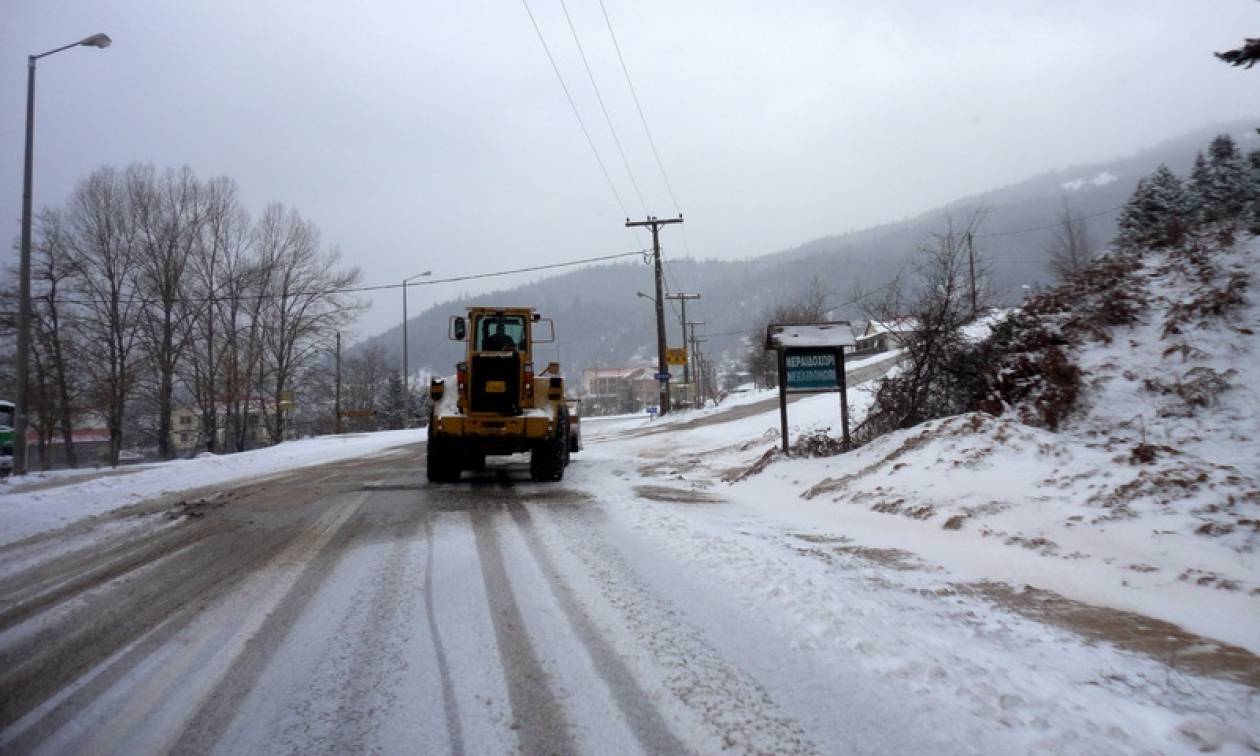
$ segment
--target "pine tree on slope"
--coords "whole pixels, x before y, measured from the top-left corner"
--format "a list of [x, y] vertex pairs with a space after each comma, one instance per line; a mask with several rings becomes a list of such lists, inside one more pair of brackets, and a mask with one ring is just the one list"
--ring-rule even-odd
[[1115, 242], [1122, 248], [1156, 248], [1180, 245], [1191, 220], [1191, 206], [1189, 195], [1178, 176], [1165, 165], [1160, 165], [1155, 172], [1139, 180], [1137, 187], [1123, 209], [1119, 219], [1119, 233]]
[[1255, 235], [1260, 235], [1260, 150], [1255, 150], [1247, 155], [1250, 201], [1247, 216], [1248, 231]]
[[1247, 165], [1231, 137], [1223, 133], [1214, 138], [1209, 147], [1208, 154], [1211, 181], [1208, 192], [1204, 198], [1205, 220], [1231, 224], [1237, 221], [1249, 204], [1250, 190]]
[[1197, 154], [1187, 184], [1187, 193], [1190, 217], [1196, 224], [1204, 222], [1205, 204], [1205, 198], [1212, 192], [1212, 173], [1204, 154], [1201, 149]]

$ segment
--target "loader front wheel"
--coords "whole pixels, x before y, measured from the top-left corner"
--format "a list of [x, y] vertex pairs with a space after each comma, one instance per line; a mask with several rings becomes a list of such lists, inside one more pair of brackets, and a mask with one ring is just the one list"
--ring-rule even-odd
[[461, 471], [458, 459], [449, 443], [435, 436], [430, 436], [427, 446], [426, 458], [427, 478], [430, 482], [441, 483], [455, 482], [460, 479]]
[[568, 432], [566, 420], [562, 417], [553, 436], [541, 442], [531, 451], [530, 464], [530, 472], [532, 480], [546, 482], [557, 482], [562, 480], [567, 459], [567, 452]]

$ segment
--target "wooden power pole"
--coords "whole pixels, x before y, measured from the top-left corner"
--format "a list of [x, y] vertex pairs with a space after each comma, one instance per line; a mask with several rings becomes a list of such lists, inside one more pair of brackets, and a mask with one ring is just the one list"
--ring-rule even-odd
[[[698, 342], [695, 333], [695, 327], [698, 325], [704, 325], [706, 321], [684, 321], [685, 326], [690, 329], [689, 339], [686, 340], [689, 346], [688, 362], [695, 362], [694, 372], [696, 376], [697, 393], [698, 393], [701, 408], [704, 402], [704, 393], [701, 388], [703, 379], [703, 374], [699, 359]], [[685, 329], [684, 333], [685, 339], [688, 335]]]
[[968, 231], [966, 236], [968, 251], [969, 274], [970, 280], [970, 292], [971, 320], [975, 319], [977, 315], [977, 289], [975, 265], [973, 235], [971, 231]]
[[335, 433], [339, 434], [342, 432], [341, 397], [341, 335], [339, 331], [336, 334], [335, 363], [335, 381], [334, 410], [335, 414], [334, 427]]
[[652, 233], [655, 277], [655, 302], [658, 349], [658, 375], [665, 375], [666, 379], [659, 379], [660, 385], [659, 409], [662, 416], [669, 413], [669, 403], [668, 367], [666, 357], [666, 341], [664, 317], [664, 297], [663, 274], [659, 236], [660, 226], [684, 222], [681, 214], [677, 218], [661, 219], [651, 216], [642, 221], [631, 221], [628, 217], [625, 222], [626, 227], [636, 227], [645, 226], [650, 228]]
[[[682, 344], [685, 349], [688, 345], [687, 321], [686, 312], [686, 304], [688, 300], [697, 300], [701, 298], [700, 293], [689, 294], [680, 292], [675, 294], [665, 294], [666, 300], [678, 300], [681, 304], [681, 310], [680, 319], [682, 327]], [[690, 359], [684, 363], [684, 385], [690, 384], [691, 380], [690, 367]]]

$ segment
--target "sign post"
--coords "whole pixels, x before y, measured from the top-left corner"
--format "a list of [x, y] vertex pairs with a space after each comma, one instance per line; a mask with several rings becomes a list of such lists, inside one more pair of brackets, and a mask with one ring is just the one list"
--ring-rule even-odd
[[776, 351], [778, 356], [780, 399], [780, 412], [782, 447], [785, 455], [790, 453], [787, 418], [787, 394], [836, 392], [840, 393], [840, 405], [843, 450], [850, 449], [850, 439], [847, 406], [847, 383], [844, 368], [844, 347], [855, 347], [855, 339], [848, 321], [836, 321], [826, 323], [791, 325], [771, 324], [767, 329], [765, 347]]

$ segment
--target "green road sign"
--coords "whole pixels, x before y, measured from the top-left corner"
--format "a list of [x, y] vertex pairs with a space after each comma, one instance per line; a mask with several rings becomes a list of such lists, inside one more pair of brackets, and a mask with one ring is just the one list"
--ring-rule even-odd
[[798, 391], [803, 392], [838, 390], [840, 386], [837, 371], [837, 349], [793, 349], [789, 348], [785, 356], [786, 378], [785, 387], [788, 392]]

